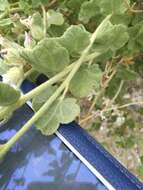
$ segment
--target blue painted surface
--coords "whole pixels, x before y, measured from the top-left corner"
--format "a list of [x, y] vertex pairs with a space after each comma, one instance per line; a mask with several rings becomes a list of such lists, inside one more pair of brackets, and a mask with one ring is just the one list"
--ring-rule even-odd
[[74, 122], [69, 125], [65, 126], [64, 124], [59, 130], [59, 131], [79, 152], [86, 160], [90, 163], [118, 190], [143, 190], [143, 184], [139, 182], [137, 178], [134, 176], [126, 169], [112, 156], [94, 139], [89, 135], [79, 126], [75, 123]]
[[[103, 176], [118, 190], [143, 190], [143, 184], [139, 182], [137, 178], [135, 177], [126, 169], [114, 158], [94, 139], [90, 136], [82, 129], [77, 125], [77, 124], [73, 123], [66, 126], [62, 126], [59, 130], [62, 135], [79, 151], [81, 155], [85, 157]], [[35, 87], [28, 83], [26, 81], [23, 85], [23, 89], [25, 92], [25, 85], [27, 86], [26, 89], [28, 88], [29, 89]], [[9, 137], [11, 134], [9, 131], [7, 134]], [[86, 172], [84, 173], [86, 177]], [[11, 132], [14, 133], [14, 131]]]
[[[12, 149], [5, 158], [3, 162], [0, 166], [0, 190], [108, 190], [88, 169], [79, 159], [75, 157], [73, 153], [63, 144], [59, 138], [54, 135], [50, 137], [46, 137], [41, 135], [39, 131], [37, 131], [34, 127], [24, 135], [21, 139]], [[17, 110], [12, 118], [5, 125], [0, 128], [0, 143], [4, 143], [19, 130], [26, 121], [33, 115], [33, 111], [26, 105], [21, 108], [22, 109]]]

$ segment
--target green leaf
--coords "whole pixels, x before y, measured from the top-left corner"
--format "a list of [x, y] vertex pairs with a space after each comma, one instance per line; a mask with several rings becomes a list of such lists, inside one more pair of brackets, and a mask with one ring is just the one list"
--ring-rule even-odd
[[141, 177], [142, 179], [143, 173], [143, 164], [141, 164], [137, 169], [137, 170], [139, 177]]
[[63, 34], [69, 26], [68, 24], [64, 22], [64, 24], [59, 26], [55, 25], [51, 25], [50, 29], [49, 27], [48, 29], [48, 33], [50, 36], [51, 37], [59, 37], [63, 35]]
[[133, 70], [122, 65], [121, 64], [118, 68], [118, 72], [117, 70], [118, 74], [117, 72], [117, 77], [123, 80], [128, 80], [126, 81], [135, 80], [137, 78], [138, 74], [134, 71]]
[[42, 5], [43, 3], [43, 5], [47, 5], [49, 2], [49, 0], [32, 0], [32, 5], [35, 9], [36, 8]]
[[1, 75], [5, 74], [8, 70], [8, 66], [6, 65], [2, 59], [0, 59], [0, 75]]
[[84, 2], [88, 0], [75, 0], [77, 1], [73, 0], [67, 0], [69, 1], [65, 2], [66, 5], [69, 9], [74, 11], [74, 13], [77, 13], [80, 8], [83, 2], [84, 4]]
[[38, 129], [43, 133], [41, 134], [47, 135], [51, 135], [55, 132], [56, 132], [61, 123], [64, 124], [71, 122], [80, 114], [80, 109], [78, 105], [76, 104], [76, 100], [72, 98], [67, 98], [61, 101], [61, 100], [56, 101], [48, 110], [35, 124], [37, 128]]
[[40, 39], [44, 38], [44, 31], [43, 20], [39, 12], [37, 12], [33, 14], [31, 21], [30, 29], [32, 37], [36, 40], [42, 40]]
[[9, 85], [4, 83], [0, 82], [0, 106], [8, 106], [17, 102], [20, 97], [20, 91], [15, 89]]
[[[100, 9], [102, 13], [107, 15], [111, 13], [117, 14], [121, 14], [125, 13], [125, 12], [128, 8], [124, 0], [101, 0], [99, 1], [98, 1], [100, 8]], [[126, 0], [128, 1], [129, 4], [130, 2], [130, 0]]]
[[99, 14], [100, 14], [99, 1], [97, 0], [89, 0], [91, 1], [87, 1], [83, 3], [80, 9], [79, 16], [79, 20], [85, 23], [88, 23], [91, 18]]
[[[131, 69], [130, 69], [123, 65], [119, 65], [117, 68], [117, 72], [115, 76], [116, 77], [113, 77], [109, 84], [108, 89], [107, 87], [106, 93], [109, 97], [113, 97], [116, 93], [122, 80], [127, 81], [135, 80], [137, 78], [138, 74], [134, 71]], [[123, 87], [120, 93], [121, 96], [123, 96], [123, 94], [127, 93], [128, 88]]]
[[95, 65], [97, 64], [93, 65], [88, 68], [88, 66], [82, 66], [79, 70], [75, 75], [70, 84], [70, 86], [69, 88], [72, 94], [77, 97], [80, 98], [88, 96], [93, 90], [97, 90], [98, 89], [100, 85], [100, 81], [102, 76], [102, 72], [98, 66], [99, 65]]
[[108, 50], [116, 51], [117, 50], [124, 46], [128, 41], [129, 39], [129, 35], [127, 31], [127, 27], [126, 26], [122, 24], [114, 25], [109, 21], [107, 21], [98, 33], [94, 44], [94, 48], [98, 51], [100, 52], [104, 52]]
[[23, 10], [25, 14], [29, 14], [33, 11], [31, 11], [32, 8], [30, 0], [20, 0], [19, 3], [19, 7]]
[[[99, 0], [101, 1], [95, 0], [91, 0], [89, 1], [85, 1], [82, 5], [80, 9], [79, 16], [79, 20], [85, 23], [87, 23], [89, 22], [91, 18], [95, 17], [97, 18], [100, 14], [100, 17], [104, 15], [104, 16], [110, 14], [119, 15], [125, 13], [125, 12], [127, 9], [127, 7], [124, 1], [122, 0]], [[129, 3], [129, 0], [128, 1]]]
[[38, 71], [47, 75], [53, 74], [52, 75], [61, 71], [69, 64], [69, 55], [67, 50], [59, 44], [57, 43], [55, 39], [50, 38], [46, 38], [41, 41], [31, 50], [30, 49], [24, 50], [21, 52], [21, 56], [30, 64], [34, 67], [34, 69]]
[[9, 18], [4, 19], [0, 20], [0, 27], [4, 27], [12, 24], [13, 23], [11, 19]]
[[44, 115], [40, 117], [40, 118], [35, 124], [37, 129], [40, 130], [43, 135], [51, 135], [55, 132], [56, 132], [60, 124], [57, 117], [57, 103], [54, 103]]
[[80, 113], [80, 109], [78, 105], [76, 103], [76, 99], [72, 98], [67, 98], [63, 100], [59, 105], [57, 111], [57, 115], [58, 119], [60, 122], [61, 123], [66, 124], [74, 120], [76, 116], [78, 116]]
[[129, 28], [129, 33], [130, 37], [127, 48], [128, 51], [131, 56], [134, 56], [134, 54], [138, 54], [141, 50], [142, 51], [143, 44], [142, 41], [143, 32], [143, 28], [142, 26], [143, 22], [140, 22], [138, 23], [133, 26]]
[[143, 26], [141, 24], [141, 28], [140, 26], [138, 33], [136, 35], [135, 39], [136, 43], [138, 43], [142, 48], [143, 46], [143, 40], [142, 42], [143, 36]]
[[51, 97], [49, 96], [53, 96], [52, 95], [55, 91], [57, 87], [55, 86], [51, 86], [47, 88], [42, 92], [40, 93], [41, 94], [33, 98], [32, 105], [32, 106], [34, 110], [34, 111], [38, 111], [43, 104]]
[[9, 7], [9, 5], [8, 0], [0, 0], [0, 11], [4, 11], [5, 9]]
[[132, 17], [127, 13], [125, 14], [116, 14], [112, 15], [111, 19], [111, 23], [114, 24], [123, 24], [127, 26], [130, 24]]
[[49, 10], [47, 13], [47, 20], [49, 28], [51, 25], [55, 25], [59, 26], [63, 24], [64, 23], [64, 19], [63, 15], [59, 12], [53, 10]]
[[141, 163], [143, 164], [143, 156], [140, 156]]
[[84, 49], [86, 48], [89, 43], [90, 37], [90, 33], [86, 31], [84, 27], [81, 25], [71, 25], [65, 32], [62, 37], [59, 38], [59, 43], [68, 50], [70, 54], [79, 53]]

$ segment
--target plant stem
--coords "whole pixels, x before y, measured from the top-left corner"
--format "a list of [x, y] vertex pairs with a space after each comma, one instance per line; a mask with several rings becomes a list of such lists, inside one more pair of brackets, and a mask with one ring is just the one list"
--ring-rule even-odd
[[63, 71], [47, 81], [42, 84], [29, 92], [24, 95], [22, 95], [20, 99], [19, 99], [17, 103], [9, 107], [4, 108], [0, 113], [0, 119], [2, 119], [5, 115], [6, 113], [10, 111], [14, 111], [16, 109], [20, 107], [24, 104], [29, 100], [33, 98], [33, 97], [38, 95], [44, 90], [51, 85], [57, 82], [58, 81], [67, 74], [68, 74], [68, 73], [74, 65], [76, 63], [72, 64], [69, 66]]
[[13, 2], [15, 3], [11, 3], [10, 6], [13, 7], [19, 6], [19, 2]]
[[24, 79], [26, 79], [28, 77], [33, 73], [34, 69], [33, 68], [29, 69], [25, 74], [24, 72]]
[[65, 80], [59, 87], [55, 92], [47, 101], [27, 123], [5, 144], [5, 150], [7, 151], [25, 134], [39, 118], [47, 111], [50, 106], [59, 96], [66, 87], [70, 82], [71, 80], [74, 76], [87, 56], [96, 38], [97, 32], [101, 29], [99, 28], [103, 26], [101, 25], [111, 17], [107, 16], [99, 26], [96, 31], [92, 34], [90, 41], [90, 43], [86, 49], [82, 52], [81, 56], [78, 60], [69, 74], [66, 78]]
[[143, 101], [138, 101], [140, 102], [131, 102], [120, 106], [116, 108], [113, 107], [113, 108], [106, 109], [102, 112], [107, 112], [117, 109], [122, 109], [130, 106], [137, 105], [143, 105]]
[[41, 6], [43, 14], [43, 21], [44, 33], [45, 38], [47, 34], [47, 14], [44, 6], [42, 4]]
[[139, 101], [141, 102], [131, 102], [120, 106], [116, 109], [122, 109], [130, 106], [137, 105], [143, 105], [143, 101]]
[[80, 120], [79, 124], [82, 125], [89, 120], [93, 118], [94, 114], [92, 114], [87, 116], [83, 119], [81, 120]]
[[9, 13], [13, 14], [14, 13], [21, 12], [23, 10], [21, 8], [17, 7], [15, 8], [11, 8], [9, 11]]
[[128, 1], [129, 0], [124, 0], [124, 4], [125, 3], [128, 10], [132, 13], [143, 13], [143, 10], [136, 10], [132, 7], [130, 5]]
[[5, 12], [4, 12], [0, 15], [0, 19], [2, 19], [6, 17], [9, 13], [7, 9]]
[[120, 83], [119, 87], [116, 93], [111, 101], [111, 103], [114, 103], [121, 91], [124, 84], [124, 80], [123, 79]]
[[94, 99], [92, 104], [91, 105], [89, 109], [88, 114], [90, 114], [90, 113], [94, 108], [97, 103], [97, 102], [99, 99], [99, 97], [100, 99], [108, 86], [109, 83], [113, 77], [116, 73], [116, 70], [113, 70], [112, 74], [110, 76], [103, 87], [101, 89], [97, 94]]
[[9, 13], [13, 14], [14, 13], [21, 12], [22, 10], [22, 9], [18, 7], [13, 7], [15, 8], [12, 8], [8, 10], [8, 9], [3, 12], [0, 16], [0, 19], [3, 19], [9, 15]]
[[[16, 104], [13, 105], [9, 107], [3, 108], [1, 109], [0, 114], [0, 119], [1, 121], [4, 117], [6, 113], [11, 112], [15, 110], [23, 105], [28, 101], [33, 98], [33, 97], [38, 95], [49, 86], [57, 82], [66, 75], [67, 75], [77, 62], [77, 61], [75, 62], [70, 65], [63, 71], [59, 73], [52, 78], [45, 82], [39, 86], [35, 88], [29, 92], [22, 96], [21, 97]], [[100, 53], [95, 53], [97, 52], [93, 53], [87, 56], [84, 61], [85, 62], [89, 61], [89, 60], [94, 58], [100, 55]]]

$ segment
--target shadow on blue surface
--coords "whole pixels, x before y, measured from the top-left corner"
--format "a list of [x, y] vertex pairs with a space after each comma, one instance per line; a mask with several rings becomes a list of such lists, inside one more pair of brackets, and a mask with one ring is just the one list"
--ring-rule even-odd
[[[39, 132], [32, 128], [12, 149], [7, 155], [4, 161], [0, 166], [0, 190], [107, 190], [105, 186], [97, 179], [79, 159], [75, 157], [71, 151], [64, 145], [58, 137], [54, 136], [48, 137], [42, 136]], [[20, 109], [16, 111], [14, 115], [9, 122], [0, 128], [0, 143], [6, 142], [10, 137], [14, 135], [19, 128], [32, 116], [32, 112], [30, 108], [26, 105]]]

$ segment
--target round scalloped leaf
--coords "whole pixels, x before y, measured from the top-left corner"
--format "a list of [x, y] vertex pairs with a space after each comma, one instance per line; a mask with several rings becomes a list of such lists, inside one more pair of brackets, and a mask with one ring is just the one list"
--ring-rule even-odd
[[9, 85], [4, 83], [0, 82], [0, 106], [8, 106], [17, 102], [20, 97], [20, 91], [15, 89]]
[[57, 87], [55, 86], [51, 86], [47, 88], [43, 91], [37, 96], [33, 98], [32, 105], [32, 106], [34, 110], [34, 111], [38, 111], [43, 104], [51, 97], [49, 96], [53, 96], [52, 95], [55, 91]]
[[51, 106], [44, 115], [41, 116], [35, 124], [37, 128], [38, 129], [40, 130], [42, 134], [47, 135], [51, 135], [56, 132], [60, 124], [64, 124], [72, 122], [80, 113], [80, 107], [76, 103], [76, 99], [72, 98], [65, 98], [67, 99], [57, 101], [52, 105]]
[[32, 17], [30, 29], [32, 37], [36, 40], [42, 40], [40, 39], [44, 38], [44, 30], [43, 21], [41, 16], [39, 12], [35, 12], [37, 13], [34, 13]]
[[80, 108], [78, 104], [76, 103], [76, 99], [72, 98], [67, 98], [63, 100], [59, 105], [57, 111], [57, 115], [58, 119], [60, 122], [61, 123], [65, 124], [73, 121], [80, 113]]
[[35, 124], [37, 129], [40, 130], [43, 135], [51, 135], [55, 132], [56, 132], [60, 124], [57, 117], [57, 102], [52, 105], [51, 106], [46, 112], [45, 114], [41, 116]]
[[47, 13], [47, 16], [48, 26], [55, 25], [59, 26], [63, 24], [64, 23], [64, 19], [63, 15], [59, 12], [53, 10], [49, 10]]
[[92, 91], [98, 89], [100, 85], [100, 81], [102, 76], [102, 72], [98, 66], [98, 65], [95, 64], [88, 68], [88, 66], [82, 66], [79, 70], [75, 75], [70, 84], [70, 88], [69, 88], [72, 94], [76, 97], [80, 98], [88, 96]]
[[53, 74], [52, 75], [61, 71], [69, 64], [69, 55], [68, 51], [57, 42], [56, 41], [55, 39], [50, 38], [46, 38], [41, 41], [31, 50], [24, 50], [21, 52], [21, 56], [30, 64], [34, 67], [34, 69], [49, 76], [49, 75]]
[[90, 33], [87, 31], [86, 30], [83, 25], [71, 25], [58, 40], [60, 44], [64, 47], [69, 51], [70, 55], [72, 54], [76, 54], [81, 52], [86, 47], [87, 47], [90, 41]]

